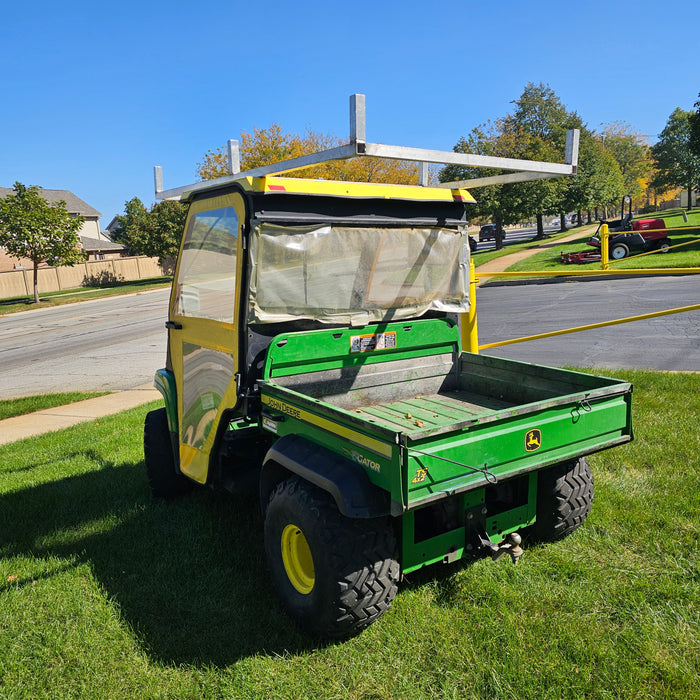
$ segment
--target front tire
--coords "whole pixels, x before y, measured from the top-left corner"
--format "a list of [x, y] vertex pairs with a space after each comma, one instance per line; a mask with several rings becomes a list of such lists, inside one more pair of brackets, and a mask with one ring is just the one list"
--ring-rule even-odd
[[548, 542], [558, 541], [569, 535], [581, 525], [591, 511], [594, 492], [592, 473], [585, 457], [575, 460], [558, 464], [543, 470], [538, 475], [537, 506], [536, 521], [530, 532], [536, 540]]
[[192, 488], [192, 482], [176, 472], [173, 450], [173, 446], [171, 442], [166, 409], [161, 408], [146, 414], [144, 429], [144, 453], [147, 478], [152, 495], [157, 498], [173, 498], [186, 492]]
[[610, 250], [610, 257], [616, 260], [623, 259], [629, 255], [629, 248], [626, 244], [622, 243], [615, 243]]
[[314, 637], [325, 639], [349, 638], [374, 622], [389, 608], [396, 594], [399, 577], [397, 545], [389, 522], [382, 518], [365, 520], [347, 518], [340, 514], [332, 496], [295, 476], [278, 485], [271, 495], [265, 518], [265, 549], [274, 587], [286, 612], [301, 628]]

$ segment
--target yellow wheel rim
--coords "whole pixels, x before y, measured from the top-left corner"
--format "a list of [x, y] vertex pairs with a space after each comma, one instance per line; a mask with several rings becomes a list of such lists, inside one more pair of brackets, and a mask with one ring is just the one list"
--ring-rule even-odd
[[312, 591], [315, 581], [315, 574], [313, 560], [307, 540], [299, 528], [293, 524], [289, 524], [284, 529], [281, 536], [281, 548], [284, 567], [290, 582], [299, 593], [307, 595]]

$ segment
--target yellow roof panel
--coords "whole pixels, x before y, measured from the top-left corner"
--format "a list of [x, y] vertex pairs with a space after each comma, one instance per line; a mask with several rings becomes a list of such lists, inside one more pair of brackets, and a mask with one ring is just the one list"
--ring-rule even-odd
[[407, 185], [337, 181], [269, 176], [257, 178], [246, 177], [240, 182], [246, 190], [261, 193], [281, 193], [319, 195], [361, 198], [373, 198], [436, 201], [460, 201], [466, 203], [476, 203], [467, 189], [453, 189]]

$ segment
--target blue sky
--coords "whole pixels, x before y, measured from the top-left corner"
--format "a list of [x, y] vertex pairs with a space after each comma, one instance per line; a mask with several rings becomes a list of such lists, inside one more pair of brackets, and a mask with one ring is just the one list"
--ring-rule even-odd
[[314, 131], [344, 137], [348, 131], [348, 98], [355, 91], [366, 94], [368, 141], [448, 150], [476, 125], [506, 115], [528, 81], [549, 84], [569, 110], [576, 110], [590, 127], [619, 120], [654, 139], [675, 107], [691, 109], [700, 91], [700, 48], [689, 5], [627, 0], [458, 2], [296, 0], [168, 2], [40, 0], [32, 3], [4, 3], [0, 24], [0, 187], [19, 182], [72, 191], [101, 212], [103, 228], [133, 195], [153, 204], [153, 165], [163, 165], [166, 189], [194, 182], [196, 165], [206, 152], [247, 131], [278, 122], [286, 132]]

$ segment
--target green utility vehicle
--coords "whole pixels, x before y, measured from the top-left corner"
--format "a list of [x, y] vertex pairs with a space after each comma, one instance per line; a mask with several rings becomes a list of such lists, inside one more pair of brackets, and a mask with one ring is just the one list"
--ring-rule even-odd
[[255, 172], [173, 191], [190, 203], [170, 300], [167, 365], [155, 375], [166, 406], [147, 415], [144, 436], [147, 475], [153, 495], [170, 498], [198, 483], [236, 491], [255, 483], [264, 517], [265, 551], [274, 586], [286, 611], [307, 633], [337, 639], [354, 634], [382, 616], [394, 598], [401, 575], [430, 564], [481, 556], [521, 556], [521, 536], [557, 541], [579, 527], [590, 511], [594, 488], [586, 455], [631, 440], [631, 386], [623, 381], [463, 352], [467, 316], [470, 312], [470, 258], [465, 209], [473, 199], [466, 189], [350, 183], [263, 176]]

